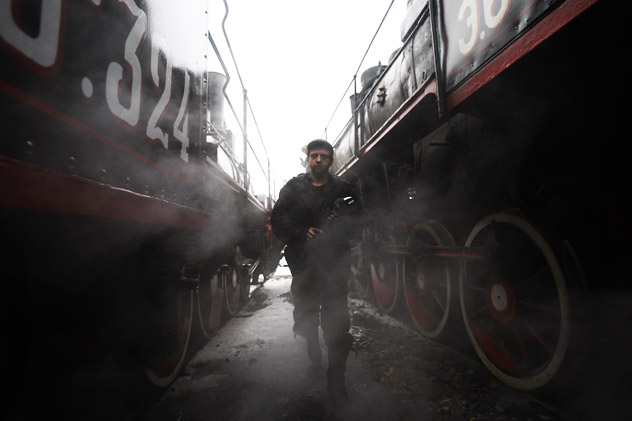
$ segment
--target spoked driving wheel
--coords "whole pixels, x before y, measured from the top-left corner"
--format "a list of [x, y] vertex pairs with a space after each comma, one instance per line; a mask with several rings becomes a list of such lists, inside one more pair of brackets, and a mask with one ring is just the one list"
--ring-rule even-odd
[[480, 248], [482, 258], [466, 261], [459, 284], [459, 293], [464, 322], [471, 341], [478, 355], [489, 370], [500, 380], [513, 387], [526, 390], [538, 388], [546, 383], [556, 374], [564, 359], [569, 341], [569, 300], [565, 277], [553, 251], [542, 235], [524, 219], [514, 214], [500, 213], [489, 216], [478, 223], [467, 238], [465, 246]]
[[[400, 269], [399, 258], [395, 255], [382, 252], [374, 256], [371, 260], [370, 266], [372, 285], [377, 304], [385, 313], [389, 314], [396, 308], [399, 301], [400, 291], [400, 282], [399, 277]], [[387, 244], [394, 244], [394, 238], [386, 233], [383, 240]]]
[[237, 247], [235, 259], [235, 266], [237, 269], [238, 282], [240, 287], [241, 300], [245, 303], [247, 303], [250, 297], [251, 281], [252, 276], [250, 270], [251, 264], [247, 265], [243, 265], [245, 261], [251, 262], [251, 260], [243, 258], [239, 247]]
[[228, 317], [232, 317], [237, 313], [241, 294], [241, 288], [238, 277], [237, 271], [234, 267], [230, 267], [223, 271], [220, 276], [222, 285], [224, 290], [224, 309], [225, 313]]
[[159, 317], [160, 321], [159, 332], [159, 338], [155, 340], [148, 358], [146, 358], [145, 370], [150, 382], [159, 387], [166, 387], [176, 378], [185, 359], [190, 337], [192, 325], [192, 309], [193, 291], [171, 286], [163, 296]]
[[251, 287], [251, 280], [252, 278], [247, 267], [240, 270], [239, 281], [241, 294], [241, 298], [244, 303], [247, 303], [249, 300], [251, 292], [250, 293]]
[[211, 334], [220, 326], [223, 303], [223, 297], [222, 290], [219, 283], [219, 276], [215, 273], [202, 275], [197, 295], [198, 299], [198, 314], [202, 333], [206, 338], [210, 338]]
[[444, 331], [453, 309], [452, 303], [456, 294], [453, 282], [455, 272], [453, 264], [448, 259], [435, 256], [429, 251], [424, 251], [423, 246], [455, 246], [454, 240], [447, 229], [437, 221], [432, 220], [416, 225], [410, 233], [407, 242], [407, 246], [411, 254], [404, 259], [403, 268], [404, 290], [406, 303], [414, 324], [422, 335], [431, 338], [438, 338]]

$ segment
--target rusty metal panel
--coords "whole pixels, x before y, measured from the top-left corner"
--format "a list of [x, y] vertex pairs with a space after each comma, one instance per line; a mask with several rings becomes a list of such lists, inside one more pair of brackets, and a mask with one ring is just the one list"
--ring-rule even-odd
[[434, 0], [435, 20], [439, 33], [438, 48], [439, 48], [441, 72], [444, 85], [444, 92], [449, 92], [480, 69], [492, 58], [526, 32], [539, 20], [564, 0]]

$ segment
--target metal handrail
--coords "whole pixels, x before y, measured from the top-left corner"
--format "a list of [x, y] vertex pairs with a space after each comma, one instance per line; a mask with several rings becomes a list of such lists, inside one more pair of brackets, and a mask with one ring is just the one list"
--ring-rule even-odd
[[[269, 169], [269, 157], [255, 118], [255, 115], [250, 102], [238, 65], [233, 52], [225, 25], [229, 13], [229, 9], [227, 1], [223, 0], [225, 7], [225, 14], [222, 23], [222, 30], [234, 65], [244, 94], [244, 123], [246, 119], [246, 104], [250, 110], [258, 130], [259, 136], [268, 160], [268, 171]], [[247, 132], [245, 128], [241, 128], [245, 138], [245, 144], [249, 147], [258, 163], [260, 168], [264, 173], [268, 182], [268, 186], [270, 183], [270, 178], [266, 171], [259, 160], [257, 155], [254, 150], [251, 143], [248, 141]], [[247, 151], [244, 149], [244, 159], [246, 159]], [[247, 172], [247, 165], [244, 166]]]
[[[341, 104], [345, 99], [352, 85], [354, 86], [354, 93], [357, 93], [357, 89], [355, 88], [357, 79], [357, 75], [365, 60], [382, 26], [392, 7], [394, 3], [394, 0], [392, 0], [388, 7], [386, 12], [383, 17], [365, 52], [349, 84], [335, 108], [330, 118], [325, 127], [323, 134], [326, 140], [329, 125], [333, 119], [339, 108]], [[356, 112], [354, 109], [354, 116]]]
[[[243, 115], [240, 120], [226, 90], [226, 89], [231, 80], [230, 73], [214, 40], [210, 32], [207, 32], [207, 36], [222, 67], [226, 78], [223, 89], [223, 93], [228, 105], [243, 136], [244, 142], [244, 150], [243, 157], [244, 161], [242, 166], [244, 174], [244, 188], [249, 192], [249, 178], [247, 161], [249, 148], [265, 178], [268, 188], [268, 196], [270, 196], [271, 186], [271, 179], [270, 160], [268, 152], [255, 116], [254, 110], [250, 101], [234, 54], [230, 42], [225, 26], [229, 11], [227, 2], [224, 0], [225, 10], [225, 14], [222, 23], [222, 29], [230, 55], [242, 88], [244, 105]], [[247, 125], [247, 113], [249, 110], [254, 122], [267, 162], [267, 170], [263, 165], [248, 138]]]

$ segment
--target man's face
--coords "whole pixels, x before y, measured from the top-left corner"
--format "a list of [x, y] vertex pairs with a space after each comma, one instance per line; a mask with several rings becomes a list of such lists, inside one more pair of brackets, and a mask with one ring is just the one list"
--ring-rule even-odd
[[308, 158], [308, 162], [312, 173], [316, 175], [322, 175], [328, 171], [333, 162], [333, 158], [330, 153], [328, 149], [323, 148], [321, 149], [312, 149], [309, 153]]

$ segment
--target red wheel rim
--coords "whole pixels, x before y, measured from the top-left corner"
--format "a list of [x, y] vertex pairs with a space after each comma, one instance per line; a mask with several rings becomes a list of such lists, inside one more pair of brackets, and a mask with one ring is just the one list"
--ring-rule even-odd
[[198, 309], [201, 329], [204, 336], [208, 338], [219, 327], [221, 320], [221, 315], [223, 304], [223, 292], [219, 284], [219, 277], [216, 275], [212, 275], [205, 281], [200, 283], [198, 294]]
[[399, 266], [396, 257], [383, 254], [371, 261], [371, 272], [372, 286], [378, 306], [387, 314], [392, 312], [396, 307], [398, 303], [398, 298], [400, 293]]
[[569, 319], [568, 295], [565, 280], [556, 257], [548, 244], [535, 228], [518, 216], [510, 214], [495, 214], [481, 221], [473, 230], [466, 242], [466, 246], [481, 247], [483, 258], [467, 261], [460, 285], [461, 306], [466, 327], [475, 350], [488, 369], [501, 380], [514, 387], [524, 389], [533, 389], [541, 386], [550, 380], [557, 371], [563, 360], [568, 345]]
[[[446, 259], [430, 255], [412, 257], [408, 255], [405, 259], [403, 267], [405, 295], [406, 303], [413, 322], [422, 335], [432, 338], [436, 338], [444, 331], [450, 316], [453, 293], [450, 264]], [[454, 246], [454, 241], [445, 227], [435, 221], [430, 221], [418, 225], [411, 231], [407, 242], [409, 250], [414, 253], [421, 246]]]
[[409, 312], [416, 326], [421, 333], [428, 337], [436, 337], [441, 333], [445, 325], [448, 311], [450, 290], [446, 283], [438, 279], [428, 279], [436, 275], [429, 271], [427, 264], [415, 263], [414, 259], [407, 257], [404, 263], [405, 289], [405, 297]]
[[192, 300], [193, 294], [190, 290], [177, 293], [178, 298], [176, 304], [178, 310], [174, 313], [177, 317], [176, 326], [177, 331], [164, 346], [163, 352], [157, 351], [150, 366], [146, 368], [146, 373], [151, 382], [155, 385], [160, 387], [164, 387], [170, 384], [176, 378], [185, 359], [191, 332], [192, 322]]
[[231, 317], [235, 315], [238, 309], [239, 301], [241, 292], [241, 288], [239, 282], [237, 274], [234, 268], [232, 267], [228, 273], [222, 275], [225, 294], [225, 305], [224, 307], [226, 311], [227, 315]]

